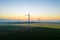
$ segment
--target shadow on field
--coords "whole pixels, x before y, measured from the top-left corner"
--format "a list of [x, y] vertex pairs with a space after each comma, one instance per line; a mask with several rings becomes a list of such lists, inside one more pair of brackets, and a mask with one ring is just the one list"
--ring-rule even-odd
[[24, 39], [29, 40], [35, 39], [39, 40], [41, 39], [42, 40], [60, 40], [60, 29], [56, 29], [44, 27], [31, 27], [31, 28], [30, 32], [29, 30], [24, 30], [22, 29], [21, 31], [22, 26], [14, 26], [8, 25], [6, 26], [0, 26], [0, 39], [2, 40], [6, 40], [4, 39], [9, 40], [19, 40], [17, 39], [21, 40], [19, 39], [24, 40], [22, 39], [26, 40]]

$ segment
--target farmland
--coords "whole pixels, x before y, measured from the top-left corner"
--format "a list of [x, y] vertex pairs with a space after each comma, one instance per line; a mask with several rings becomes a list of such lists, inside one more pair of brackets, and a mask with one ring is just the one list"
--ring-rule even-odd
[[49, 40], [59, 40], [60, 38], [60, 24], [56, 23], [51, 24], [53, 23], [39, 23], [41, 24], [35, 23], [30, 23], [30, 30], [28, 30], [28, 24], [26, 23], [24, 24], [0, 24], [0, 39], [3, 38], [3, 40], [7, 39], [6, 40], [12, 39], [10, 40], [15, 39], [13, 40], [18, 39], [23, 39], [21, 38], [25, 39], [29, 38], [30, 39], [41, 39], [44, 40], [42, 39]]

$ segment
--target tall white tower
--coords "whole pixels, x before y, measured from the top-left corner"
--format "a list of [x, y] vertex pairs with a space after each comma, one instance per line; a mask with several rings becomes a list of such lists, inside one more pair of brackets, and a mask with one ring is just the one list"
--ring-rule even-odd
[[40, 18], [38, 18], [38, 24], [40, 24]]
[[28, 16], [28, 29], [30, 32], [30, 12], [26, 15], [24, 16]]

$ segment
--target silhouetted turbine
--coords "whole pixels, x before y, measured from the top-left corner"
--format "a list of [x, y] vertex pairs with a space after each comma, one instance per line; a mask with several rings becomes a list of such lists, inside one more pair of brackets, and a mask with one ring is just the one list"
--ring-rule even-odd
[[26, 15], [24, 16], [28, 16], [28, 30], [30, 30], [30, 12]]

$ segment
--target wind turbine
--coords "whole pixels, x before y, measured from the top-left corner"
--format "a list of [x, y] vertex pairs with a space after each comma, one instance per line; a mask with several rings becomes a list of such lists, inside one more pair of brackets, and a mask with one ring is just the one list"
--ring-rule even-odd
[[38, 18], [38, 24], [40, 24], [40, 18]]
[[17, 21], [18, 23], [19, 25], [19, 16]]
[[26, 15], [24, 16], [28, 16], [28, 30], [30, 30], [30, 10], [29, 13]]

